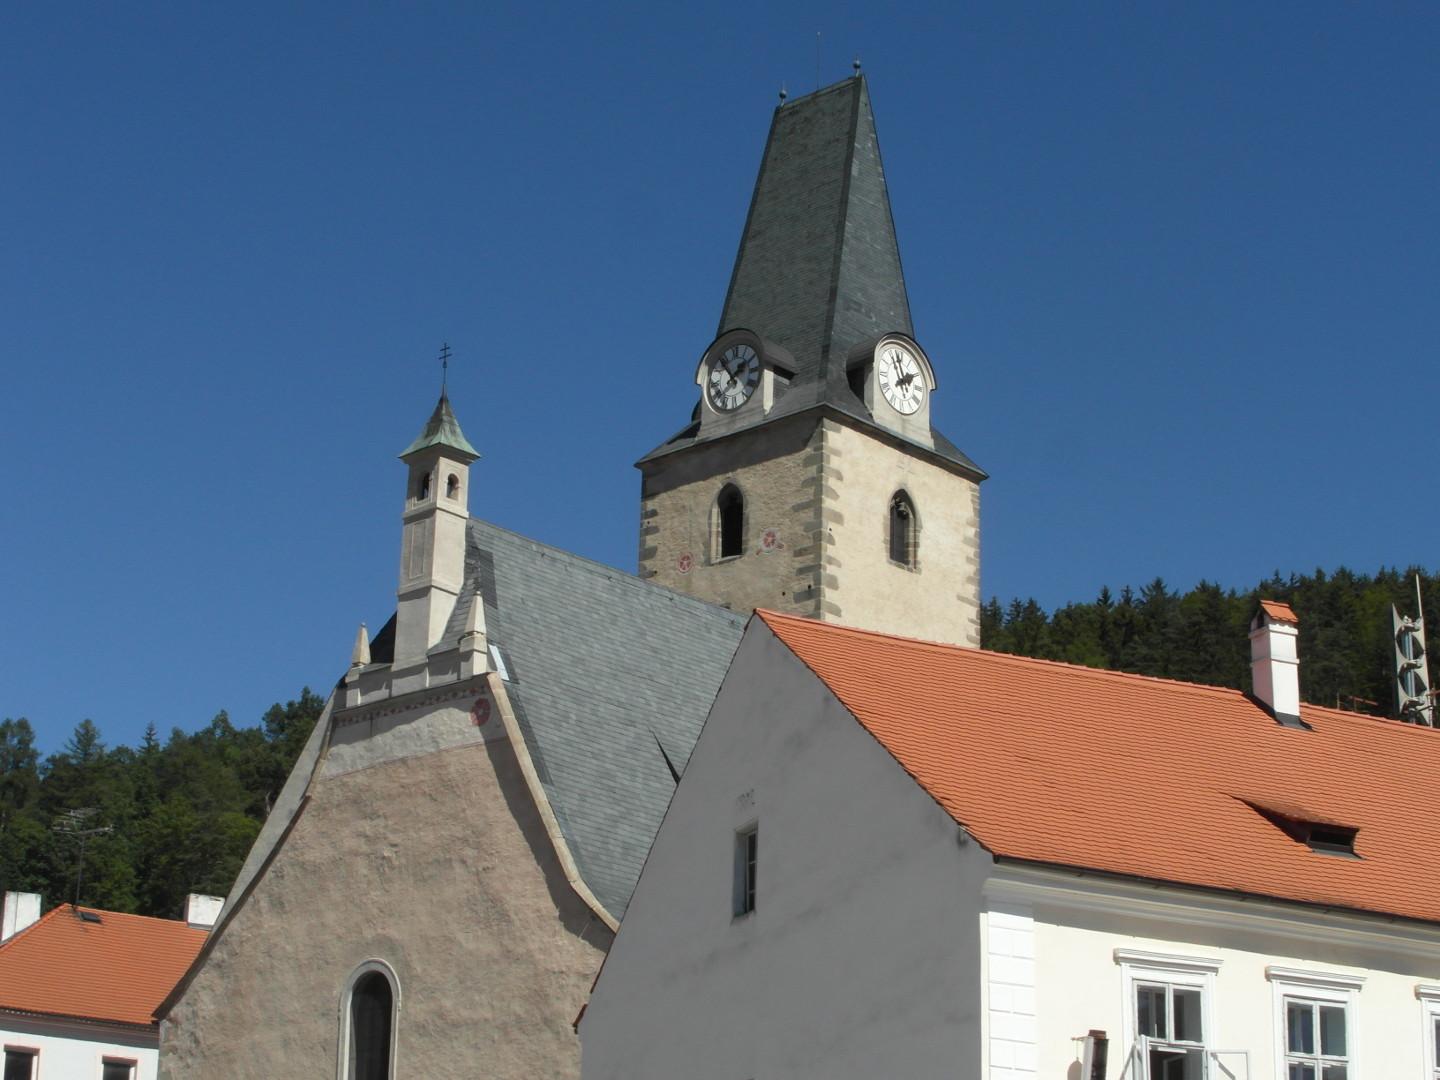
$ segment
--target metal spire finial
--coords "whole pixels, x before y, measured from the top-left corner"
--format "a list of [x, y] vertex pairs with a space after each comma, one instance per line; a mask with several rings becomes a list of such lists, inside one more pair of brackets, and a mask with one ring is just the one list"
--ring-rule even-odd
[[442, 362], [442, 395], [446, 391], [448, 380], [448, 363], [451, 353], [448, 343], [442, 343], [442, 349], [440, 354], [440, 358]]
[[788, 96], [785, 82], [782, 81], [781, 87], [779, 93], [779, 100], [781, 105], [783, 105]]
[[861, 62], [859, 53], [857, 50], [852, 66], [856, 76], [860, 75], [861, 69]]

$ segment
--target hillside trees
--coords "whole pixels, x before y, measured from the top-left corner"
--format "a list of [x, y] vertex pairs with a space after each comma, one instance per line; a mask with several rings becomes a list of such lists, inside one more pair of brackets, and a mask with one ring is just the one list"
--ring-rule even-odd
[[1430, 608], [1440, 597], [1440, 579], [1417, 567], [1383, 569], [1372, 576], [1341, 568], [1329, 574], [1319, 568], [1312, 574], [1281, 577], [1279, 573], [1241, 593], [1203, 580], [1187, 593], [1179, 594], [1158, 578], [1135, 592], [1127, 585], [1116, 598], [1106, 586], [1092, 603], [1067, 604], [1048, 616], [1035, 600], [1001, 602], [993, 598], [982, 607], [982, 646], [997, 651], [1246, 690], [1250, 689], [1248, 626], [1261, 598], [1289, 602], [1300, 619], [1300, 681], [1304, 701], [1390, 716], [1395, 712], [1391, 604], [1405, 614], [1415, 614], [1415, 577], [1419, 574], [1423, 601]]
[[83, 719], [60, 750], [42, 760], [35, 749], [33, 727], [25, 718], [0, 720], [0, 889], [41, 893], [48, 906], [75, 899], [81, 839], [66, 811], [92, 810], [83, 823], [84, 859], [79, 896], [80, 904], [161, 917], [180, 917], [186, 893], [226, 894], [324, 704], [306, 687], [298, 699], [270, 708], [258, 726], [236, 728], [223, 711], [201, 730], [189, 734], [177, 728], [162, 745], [152, 723], [137, 748], [105, 746], [99, 726]]

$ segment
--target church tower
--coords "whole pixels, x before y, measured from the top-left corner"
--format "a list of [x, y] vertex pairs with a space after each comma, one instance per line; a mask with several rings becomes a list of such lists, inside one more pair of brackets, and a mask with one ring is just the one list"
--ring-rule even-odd
[[402, 516], [402, 539], [392, 673], [395, 694], [425, 687], [430, 651], [439, 645], [464, 581], [468, 503], [468, 467], [480, 457], [461, 430], [444, 391], [422, 432], [399, 457], [408, 467], [405, 507]]
[[716, 339], [704, 350], [694, 374], [700, 397], [690, 425], [642, 459], [641, 576], [737, 610], [766, 608], [894, 633], [973, 646], [979, 644], [979, 484], [987, 475], [929, 424], [937, 373], [914, 333], [866, 83], [858, 75], [776, 109]]

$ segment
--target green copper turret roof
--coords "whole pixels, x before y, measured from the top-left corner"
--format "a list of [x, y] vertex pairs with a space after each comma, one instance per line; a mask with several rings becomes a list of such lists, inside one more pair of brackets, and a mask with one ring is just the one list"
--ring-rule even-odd
[[466, 439], [450, 406], [446, 393], [442, 390], [439, 401], [421, 433], [399, 456], [402, 460], [413, 454], [431, 447], [443, 446], [457, 451], [473, 460], [478, 460], [481, 456]]
[[788, 349], [798, 364], [795, 390], [811, 382], [815, 400], [831, 400], [846, 384], [844, 367], [851, 347], [893, 331], [913, 336], [910, 311], [866, 82], [858, 75], [781, 106], [775, 112], [718, 332], [746, 328]]

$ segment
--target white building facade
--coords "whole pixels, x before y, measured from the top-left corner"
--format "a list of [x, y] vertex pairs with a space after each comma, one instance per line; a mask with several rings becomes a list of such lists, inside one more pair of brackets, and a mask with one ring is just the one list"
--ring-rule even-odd
[[[1295, 728], [1243, 694], [896, 639], [766, 613], [752, 622], [694, 751], [580, 1026], [584, 1080], [932, 1077], [995, 1080], [1379, 1080], [1440, 1078], [1440, 897], [1416, 899], [1434, 884], [1427, 839], [1434, 815], [1423, 803], [1401, 813], [1440, 756], [1440, 733], [1303, 705]], [[1335, 794], [1303, 811], [1290, 800], [1329, 769]], [[1352, 776], [1335, 779], [1333, 754], [1357, 754]], [[1327, 823], [1353, 850], [1328, 833], [1298, 840], [1300, 825]]]

